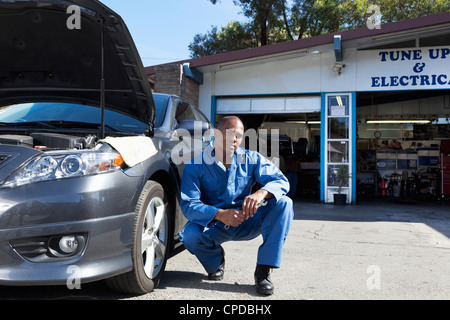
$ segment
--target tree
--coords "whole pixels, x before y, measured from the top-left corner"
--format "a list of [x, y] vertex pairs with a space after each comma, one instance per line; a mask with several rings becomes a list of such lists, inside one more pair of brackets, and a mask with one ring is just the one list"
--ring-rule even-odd
[[446, 12], [450, 11], [450, 2], [447, 0], [418, 0], [414, 1], [398, 0], [382, 0], [374, 2], [380, 7], [382, 14], [382, 23], [392, 22], [397, 21], [440, 13]]
[[[205, 35], [197, 34], [189, 47], [192, 57], [196, 57], [246, 48], [271, 44], [345, 30], [359, 28], [367, 26], [367, 20], [372, 14], [367, 12], [370, 4], [378, 5], [381, 12], [381, 24], [385, 23], [450, 11], [450, 0], [417, 0], [413, 1], [401, 0], [271, 0], [233, 0], [234, 4], [242, 8], [242, 14], [249, 19], [248, 23], [231, 22], [219, 32], [215, 26], [211, 31]], [[214, 4], [221, 0], [207, 0]]]
[[236, 50], [257, 47], [258, 45], [254, 32], [249, 24], [243, 24], [239, 22], [229, 22], [227, 26], [221, 28], [221, 31], [218, 31], [217, 27], [213, 26], [211, 30], [206, 34], [195, 34], [193, 42], [188, 46], [191, 53], [191, 58], [193, 58]]

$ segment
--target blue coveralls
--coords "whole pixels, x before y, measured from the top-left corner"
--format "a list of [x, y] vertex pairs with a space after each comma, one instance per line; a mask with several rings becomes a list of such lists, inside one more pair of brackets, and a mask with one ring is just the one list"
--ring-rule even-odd
[[[262, 234], [263, 242], [258, 251], [257, 264], [268, 265], [276, 268], [280, 267], [283, 246], [293, 218], [293, 205], [291, 199], [285, 195], [289, 190], [289, 182], [279, 169], [268, 160], [256, 152], [238, 148], [235, 153], [229, 170], [215, 158], [212, 143], [202, 153], [185, 166], [181, 187], [181, 208], [184, 214], [189, 221], [179, 235], [186, 249], [197, 257], [208, 273], [216, 272], [221, 263], [222, 254], [220, 244], [232, 240], [250, 240]], [[232, 208], [241, 209], [244, 198], [251, 194], [252, 188], [256, 181], [262, 185], [262, 189], [266, 190], [274, 195], [264, 207], [260, 207], [255, 215], [243, 222], [240, 226], [226, 228], [223, 222], [213, 220], [218, 210]]]

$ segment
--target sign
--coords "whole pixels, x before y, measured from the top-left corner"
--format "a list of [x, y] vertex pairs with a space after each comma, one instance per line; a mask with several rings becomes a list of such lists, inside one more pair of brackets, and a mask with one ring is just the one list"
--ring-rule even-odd
[[357, 91], [382, 91], [405, 90], [430, 89], [450, 89], [450, 47], [424, 47], [422, 48], [388, 49], [380, 50], [362, 50], [357, 52]]
[[337, 105], [339, 106], [331, 106], [331, 116], [345, 116], [346, 114], [346, 108], [345, 106], [341, 106]]

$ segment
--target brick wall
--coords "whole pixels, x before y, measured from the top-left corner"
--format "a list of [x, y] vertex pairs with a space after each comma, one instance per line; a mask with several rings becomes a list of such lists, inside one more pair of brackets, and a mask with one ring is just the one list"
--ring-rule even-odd
[[171, 64], [165, 65], [155, 66], [154, 83], [154, 91], [160, 93], [175, 94], [198, 106], [199, 100], [199, 86], [196, 82], [189, 78], [184, 75], [183, 70], [183, 64]]

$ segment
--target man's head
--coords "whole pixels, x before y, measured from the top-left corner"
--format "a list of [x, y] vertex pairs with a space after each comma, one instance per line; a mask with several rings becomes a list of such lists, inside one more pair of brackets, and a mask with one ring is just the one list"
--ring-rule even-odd
[[235, 151], [238, 148], [242, 141], [244, 133], [244, 126], [242, 122], [238, 117], [234, 116], [228, 116], [221, 119], [218, 124], [215, 130], [215, 148], [216, 156], [218, 156], [224, 160], [228, 160], [232, 158]]

